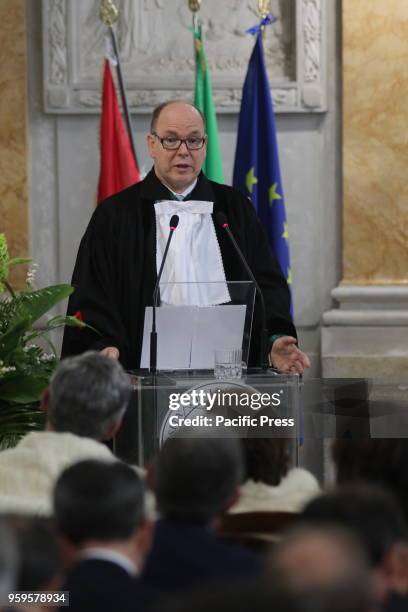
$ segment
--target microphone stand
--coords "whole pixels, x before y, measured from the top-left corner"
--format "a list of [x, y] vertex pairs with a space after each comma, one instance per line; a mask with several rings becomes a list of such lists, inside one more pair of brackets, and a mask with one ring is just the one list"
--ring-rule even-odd
[[260, 300], [262, 320], [260, 356], [261, 369], [265, 371], [269, 368], [268, 344], [268, 330], [266, 326], [266, 311], [264, 298], [262, 292], [258, 283], [231, 231], [228, 222], [227, 217], [220, 211], [216, 216], [218, 222], [228, 235], [239, 257], [242, 264], [248, 275], [253, 282]]
[[170, 221], [170, 231], [162, 260], [157, 279], [153, 294], [152, 319], [152, 327], [150, 335], [150, 357], [149, 370], [151, 374], [157, 374], [157, 342], [156, 319], [156, 310], [157, 306], [159, 285], [170, 245], [174, 232], [178, 225], [179, 219], [178, 215], [173, 215]]
[[[156, 441], [156, 433], [158, 407], [157, 384], [157, 341], [156, 318], [156, 311], [158, 299], [159, 285], [170, 245], [174, 232], [178, 225], [179, 219], [178, 215], [173, 215], [170, 221], [169, 228], [170, 230], [166, 245], [153, 294], [152, 317], [152, 327], [150, 335], [150, 354], [149, 369], [150, 375], [149, 386], [151, 386], [152, 398], [153, 407], [152, 405], [153, 422], [152, 424], [149, 418], [149, 422], [153, 429], [152, 434], [152, 439]], [[156, 442], [154, 444], [154, 451], [157, 452]]]

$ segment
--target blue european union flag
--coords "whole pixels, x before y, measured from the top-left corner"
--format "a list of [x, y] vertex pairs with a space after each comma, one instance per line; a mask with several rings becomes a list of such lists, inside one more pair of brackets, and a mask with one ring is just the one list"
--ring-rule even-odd
[[240, 112], [237, 144], [234, 168], [233, 185], [249, 197], [268, 236], [269, 242], [290, 287], [292, 279], [289, 254], [288, 231], [278, 153], [275, 122], [267, 72], [265, 67], [261, 32], [259, 32], [249, 63], [244, 85]]

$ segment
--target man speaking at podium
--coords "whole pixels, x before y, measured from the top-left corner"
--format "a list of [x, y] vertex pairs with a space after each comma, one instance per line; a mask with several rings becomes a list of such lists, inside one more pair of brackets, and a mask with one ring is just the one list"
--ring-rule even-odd
[[[108, 198], [97, 207], [81, 242], [72, 280], [75, 290], [70, 299], [68, 309], [70, 315], [80, 312], [82, 319], [100, 333], [88, 328], [65, 328], [62, 356], [79, 353], [89, 349], [99, 350], [106, 355], [120, 360], [127, 370], [140, 367], [145, 307], [152, 304], [155, 284], [169, 230], [169, 220], [176, 212], [180, 220], [164, 266], [162, 280], [169, 282], [220, 282], [216, 287], [195, 295], [194, 284], [182, 289], [171, 288], [162, 299], [168, 303], [179, 305], [208, 305], [229, 302], [229, 297], [225, 282], [250, 280], [229, 238], [216, 219], [217, 212], [227, 217], [231, 231], [244, 255], [262, 291], [266, 307], [266, 324], [270, 340], [270, 363], [283, 372], [301, 372], [310, 365], [309, 358], [296, 345], [296, 329], [291, 321], [289, 290], [250, 201], [236, 189], [207, 180], [201, 169], [205, 158], [207, 139], [203, 117], [192, 104], [182, 101], [169, 101], [154, 109], [147, 144], [154, 166], [144, 180]], [[260, 336], [262, 320], [258, 298], [255, 307], [249, 363], [259, 366]]]

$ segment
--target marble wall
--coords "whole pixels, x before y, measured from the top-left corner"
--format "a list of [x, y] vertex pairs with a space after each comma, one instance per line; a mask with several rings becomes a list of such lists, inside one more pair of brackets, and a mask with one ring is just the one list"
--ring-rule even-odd
[[[320, 372], [320, 325], [322, 313], [331, 306], [330, 290], [338, 284], [341, 264], [341, 169], [339, 83], [339, 14], [336, 3], [330, 2], [325, 5], [326, 32], [323, 46], [327, 61], [327, 113], [277, 114], [277, 129], [286, 208], [289, 224], [296, 322], [303, 348], [311, 355], [313, 364], [311, 375], [317, 376]], [[42, 285], [70, 281], [78, 245], [94, 208], [99, 163], [98, 146], [99, 118], [98, 114], [52, 114], [45, 112], [46, 95], [41, 78], [44, 62], [42, 39], [45, 23], [35, 4], [29, 0], [27, 4], [28, 34], [28, 66], [30, 150], [30, 207], [33, 256], [39, 264], [38, 283]], [[235, 152], [238, 114], [220, 112], [219, 117], [219, 130], [226, 181], [231, 180]], [[139, 161], [144, 171], [152, 166], [144, 143], [149, 123], [148, 114], [133, 112], [132, 118]]]
[[[338, 306], [323, 315], [322, 338], [322, 372], [325, 377], [350, 377], [389, 378], [405, 381], [408, 367], [408, 184], [407, 180], [408, 158], [408, 4], [406, 0], [343, 0], [343, 122], [343, 272], [341, 284], [331, 292]], [[389, 388], [388, 399], [395, 400]]]
[[408, 102], [408, 0], [343, 0], [343, 91], [344, 111], [343, 117], [344, 191], [344, 259], [343, 282], [350, 284], [408, 284]]
[[[27, 125], [26, 40], [25, 0], [1, 0], [0, 5], [1, 43], [0, 48], [0, 210], [0, 231], [7, 235], [10, 253], [14, 256], [25, 256], [28, 251], [28, 203], [27, 180]], [[13, 277], [13, 281], [21, 281], [24, 271], [20, 269]]]

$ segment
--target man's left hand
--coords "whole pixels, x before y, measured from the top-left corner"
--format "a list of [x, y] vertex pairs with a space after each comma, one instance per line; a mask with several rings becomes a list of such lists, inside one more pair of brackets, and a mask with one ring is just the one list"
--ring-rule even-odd
[[297, 373], [302, 374], [306, 368], [309, 368], [311, 364], [308, 356], [297, 347], [295, 337], [283, 336], [275, 340], [272, 346], [269, 356], [273, 367], [284, 373]]

